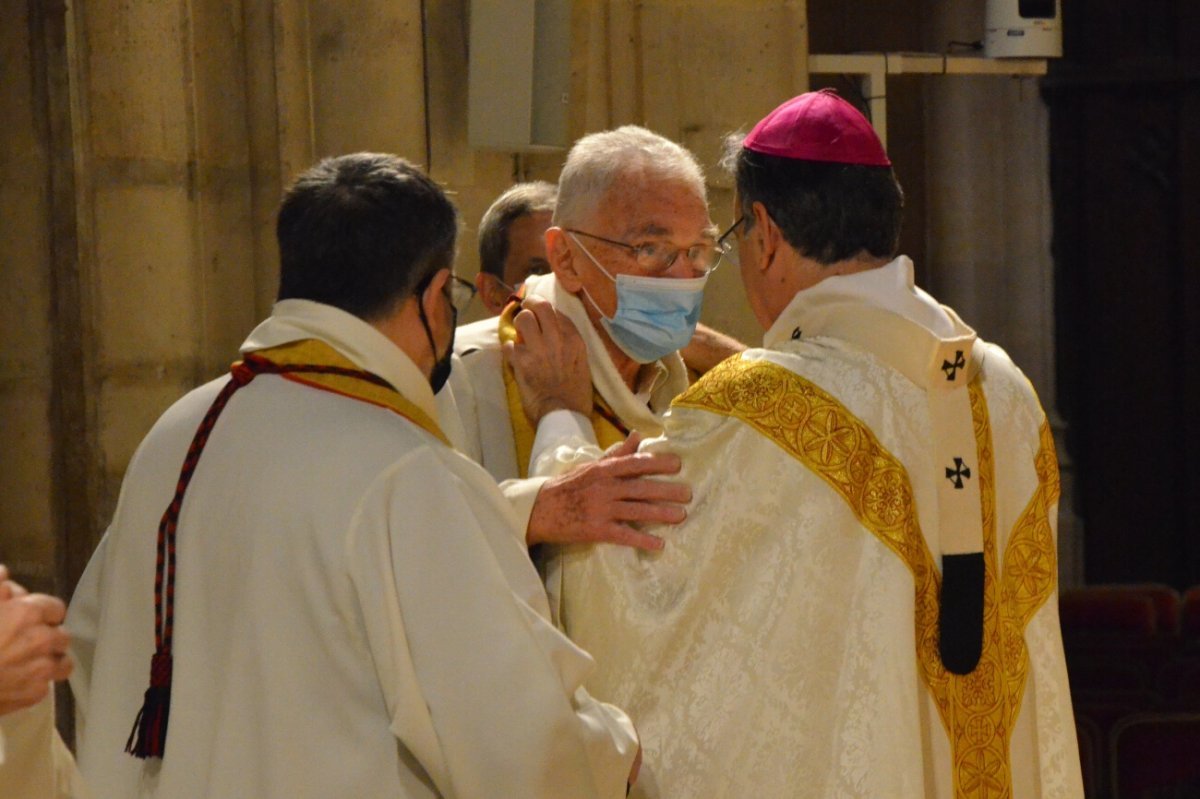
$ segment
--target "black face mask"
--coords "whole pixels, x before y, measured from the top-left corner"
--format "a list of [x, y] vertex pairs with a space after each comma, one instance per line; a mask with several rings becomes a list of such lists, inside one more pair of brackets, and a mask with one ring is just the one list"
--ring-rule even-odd
[[[440, 356], [434, 365], [429, 380], [433, 391], [436, 395], [448, 380], [452, 367], [453, 344], [456, 331], [457, 309], [447, 296], [447, 300], [451, 308], [451, 336], [444, 354]], [[418, 302], [418, 313], [428, 337], [432, 352], [436, 353], [436, 345], [424, 311], [423, 302]]]

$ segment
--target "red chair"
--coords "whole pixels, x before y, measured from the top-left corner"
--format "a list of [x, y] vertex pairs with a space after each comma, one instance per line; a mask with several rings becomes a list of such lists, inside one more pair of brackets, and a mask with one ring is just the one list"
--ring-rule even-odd
[[1194, 655], [1181, 655], [1167, 662], [1160, 671], [1157, 680], [1158, 689], [1165, 701], [1164, 709], [1168, 708], [1174, 711], [1200, 711], [1200, 656]]
[[1146, 713], [1125, 718], [1115, 725], [1110, 736], [1111, 785], [1114, 799], [1183, 798], [1200, 796], [1200, 714], [1172, 714]]
[[1062, 593], [1059, 600], [1059, 614], [1064, 637], [1093, 636], [1116, 639], [1149, 640], [1159, 633], [1157, 608], [1154, 600], [1139, 591], [1126, 591], [1098, 586], [1066, 590]]
[[[1064, 591], [1060, 598], [1060, 619], [1072, 693], [1077, 699], [1122, 700], [1127, 697], [1140, 697], [1150, 691], [1158, 666], [1159, 640], [1156, 607], [1152, 599], [1140, 593], [1116, 591], [1105, 588], [1084, 588]], [[1154, 709], [1155, 704], [1136, 708], [1140, 710]]]
[[1076, 701], [1095, 704], [1114, 703], [1129, 705], [1136, 711], [1159, 709], [1163, 698], [1162, 694], [1152, 688], [1154, 673], [1147, 665], [1115, 656], [1107, 656], [1102, 653], [1091, 653], [1086, 656], [1078, 652], [1071, 652], [1066, 655], [1071, 694]]
[[[1060, 616], [1073, 695], [1081, 699], [1122, 700], [1161, 692], [1156, 678], [1178, 650], [1181, 607], [1179, 594], [1169, 586], [1155, 583], [1099, 585], [1065, 591], [1060, 598]], [[1140, 710], [1160, 709], [1157, 702], [1141, 705]]]
[[1181, 635], [1186, 645], [1200, 646], [1200, 586], [1194, 586], [1186, 591], [1182, 598], [1181, 619]]
[[1180, 628], [1181, 610], [1181, 598], [1179, 592], [1169, 585], [1158, 583], [1138, 583], [1107, 586], [1100, 586], [1111, 590], [1135, 593], [1145, 596], [1151, 600], [1155, 607], [1157, 622], [1157, 627], [1160, 634], [1170, 636], [1178, 634]]

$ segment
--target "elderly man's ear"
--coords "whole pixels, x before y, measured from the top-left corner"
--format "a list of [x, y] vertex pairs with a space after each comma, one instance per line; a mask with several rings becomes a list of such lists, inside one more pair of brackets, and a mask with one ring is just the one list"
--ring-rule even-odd
[[579, 264], [571, 247], [567, 233], [562, 228], [552, 227], [546, 231], [545, 239], [547, 258], [560, 286], [570, 293], [578, 292], [583, 286], [578, 272]]

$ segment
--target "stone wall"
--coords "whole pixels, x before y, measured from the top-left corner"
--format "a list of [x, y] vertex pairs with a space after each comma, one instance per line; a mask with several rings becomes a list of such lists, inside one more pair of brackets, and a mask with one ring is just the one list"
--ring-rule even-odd
[[46, 108], [47, 70], [44, 53], [31, 46], [31, 36], [44, 37], [40, 23], [23, 3], [4, 4], [5, 24], [0, 25], [0, 70], [4, 71], [0, 140], [0, 402], [0, 451], [4, 466], [0, 471], [0, 553], [12, 570], [34, 586], [53, 588], [56, 558], [54, 496], [55, 470], [52, 427], [55, 361], [54, 331], [55, 255], [51, 224], [51, 158]]
[[[477, 269], [475, 226], [490, 201], [515, 179], [555, 179], [564, 153], [492, 152], [469, 148], [466, 128], [468, 0], [177, 0], [155, 2], [4, 0], [0, 44], [0, 373], [0, 558], [31, 586], [68, 595], [110, 516], [131, 453], [154, 420], [182, 392], [223, 372], [249, 328], [269, 310], [277, 278], [273, 218], [282, 190], [297, 173], [322, 156], [364, 149], [395, 152], [423, 165], [451, 191], [463, 214], [458, 272], [470, 278]], [[572, 137], [626, 123], [642, 123], [692, 148], [708, 170], [713, 221], [723, 227], [732, 222], [730, 182], [715, 166], [723, 135], [747, 127], [785, 98], [808, 88], [809, 17], [816, 47], [827, 51], [935, 49], [981, 28], [983, 0], [962, 4], [892, 0], [858, 4], [818, 0], [577, 0], [572, 4], [569, 127]], [[910, 200], [904, 249], [916, 258], [921, 281], [1016, 357], [1047, 401], [1054, 395], [1045, 116], [1033, 82], [994, 78], [902, 78], [889, 82], [890, 144]], [[706, 297], [704, 320], [754, 343], [761, 333], [747, 311], [736, 269], [717, 271]]]
[[[0, 560], [33, 587], [69, 594], [111, 515], [125, 468], [152, 421], [185, 390], [222, 374], [250, 326], [269, 310], [277, 278], [272, 218], [288, 181], [319, 157], [363, 149], [394, 152], [422, 164], [453, 193], [464, 220], [458, 270], [468, 278], [477, 270], [475, 225], [489, 202], [515, 179], [556, 179], [563, 153], [522, 154], [471, 150], [466, 141], [468, 0], [232, 0], [120, 1], [4, 0], [0, 38], [0, 312], [0, 441], [7, 465], [0, 472]], [[714, 168], [722, 135], [753, 123], [781, 100], [806, 89], [807, 28], [805, 0], [577, 0], [572, 5], [569, 127], [572, 137], [628, 122], [644, 124], [693, 148], [710, 173], [714, 222], [732, 222], [729, 182]], [[715, 274], [705, 311], [706, 320], [753, 342], [758, 336], [733, 269]]]

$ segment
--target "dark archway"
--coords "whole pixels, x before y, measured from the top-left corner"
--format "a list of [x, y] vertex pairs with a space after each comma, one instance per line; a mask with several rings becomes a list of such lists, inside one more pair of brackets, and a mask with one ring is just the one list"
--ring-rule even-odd
[[1200, 6], [1190, 0], [1064, 2], [1064, 59], [1053, 64], [1042, 88], [1050, 110], [1059, 406], [1069, 425], [1068, 449], [1077, 466], [1077, 510], [1086, 528], [1086, 577], [1088, 582], [1162, 581], [1180, 588], [1200, 582], [1200, 48]]

